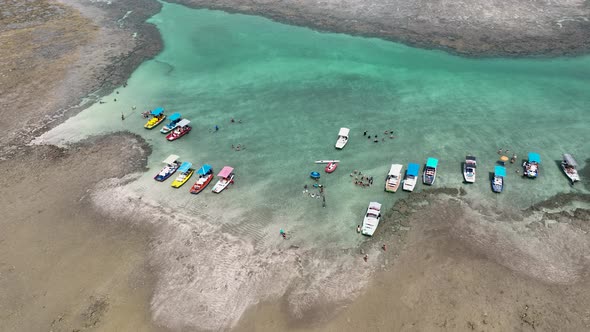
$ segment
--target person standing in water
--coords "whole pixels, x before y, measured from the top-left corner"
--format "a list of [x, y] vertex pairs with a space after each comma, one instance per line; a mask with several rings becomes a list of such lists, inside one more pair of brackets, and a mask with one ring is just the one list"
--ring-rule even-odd
[[361, 226], [359, 225], [357, 225], [357, 233], [360, 233], [361, 231]]
[[217, 132], [219, 129], [218, 125], [215, 125], [215, 131]]

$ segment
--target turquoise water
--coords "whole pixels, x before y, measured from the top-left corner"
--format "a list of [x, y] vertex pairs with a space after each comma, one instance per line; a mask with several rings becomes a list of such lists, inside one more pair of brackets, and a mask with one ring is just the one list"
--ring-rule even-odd
[[[355, 231], [370, 200], [382, 202], [386, 208], [409, 193], [384, 193], [383, 182], [391, 163], [424, 163], [428, 156], [441, 160], [435, 187], [464, 187], [470, 196], [500, 205], [524, 207], [560, 192], [582, 191], [582, 187], [571, 187], [555, 163], [564, 152], [574, 154], [582, 168], [590, 150], [590, 78], [590, 57], [547, 59], [467, 59], [436, 51], [416, 49], [380, 40], [317, 32], [305, 28], [282, 25], [263, 18], [205, 10], [195, 10], [164, 3], [162, 12], [150, 19], [162, 32], [165, 48], [156, 58], [141, 65], [128, 81], [128, 86], [104, 98], [107, 104], [95, 104], [38, 140], [64, 144], [91, 135], [124, 129], [142, 135], [154, 149], [148, 165], [150, 171], [127, 187], [161, 205], [184, 211], [220, 226], [222, 231], [256, 242], [260, 249], [284, 245], [277, 232], [282, 227], [292, 234], [290, 244], [308, 247], [355, 248], [362, 239]], [[218, 196], [206, 191], [197, 196], [187, 193], [193, 181], [178, 190], [170, 189], [169, 182], [157, 183], [151, 179], [162, 166], [160, 162], [172, 152], [197, 165], [208, 163], [217, 171], [227, 164], [236, 168], [236, 184]], [[509, 149], [523, 159], [529, 151], [539, 152], [543, 160], [540, 179], [532, 180], [523, 179], [515, 172], [517, 165], [509, 165], [505, 193], [492, 194], [488, 178], [498, 157], [497, 148]], [[179, 112], [193, 122], [193, 131], [179, 141], [167, 142], [159, 130], [145, 131], [139, 111], [162, 106], [170, 113]], [[302, 193], [304, 183], [310, 185], [309, 171], [320, 170], [326, 189], [326, 206]], [[477, 184], [462, 185], [461, 164], [466, 154], [475, 154], [479, 163]], [[354, 169], [375, 177], [375, 184], [369, 188], [355, 187], [349, 175]], [[334, 150], [339, 127], [351, 128], [351, 138], [343, 151]], [[338, 159], [342, 161], [335, 173], [327, 175], [313, 160]], [[375, 143], [362, 136], [365, 130], [381, 139], [385, 130], [394, 129], [395, 138]], [[237, 152], [231, 149], [232, 144], [246, 145], [246, 150]], [[232, 117], [243, 123], [229, 123]], [[122, 111], [126, 116], [125, 122], [120, 119]]]

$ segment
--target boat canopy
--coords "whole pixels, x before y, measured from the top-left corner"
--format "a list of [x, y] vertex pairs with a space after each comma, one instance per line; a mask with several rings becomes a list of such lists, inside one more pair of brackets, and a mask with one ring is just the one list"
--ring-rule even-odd
[[504, 177], [506, 176], [506, 168], [502, 166], [495, 166], [495, 176], [499, 176]]
[[399, 175], [401, 172], [403, 166], [399, 164], [392, 164], [389, 172], [388, 175]]
[[198, 171], [197, 173], [200, 175], [205, 175], [211, 171], [212, 167], [210, 165], [206, 164], [204, 164]]
[[428, 158], [426, 163], [426, 167], [436, 168], [438, 164], [438, 160], [435, 158]]
[[181, 119], [181, 114], [179, 113], [174, 113], [167, 118], [172, 122], [172, 121], [176, 121], [180, 119]]
[[150, 114], [154, 116], [158, 116], [162, 114], [164, 111], [165, 110], [161, 107], [159, 107], [157, 108], [153, 110], [152, 110]]
[[339, 134], [337, 135], [347, 137], [349, 136], [349, 133], [350, 129], [348, 128], [340, 128]]
[[568, 165], [573, 166], [578, 166], [576, 161], [575, 160], [572, 155], [568, 154], [564, 154], [563, 157], [563, 159]]
[[186, 126], [190, 124], [190, 121], [186, 119], [181, 120], [178, 124], [178, 127], [182, 127]]
[[419, 170], [420, 166], [418, 164], [414, 163], [410, 163], [409, 165], [408, 163], [407, 175], [416, 176], [418, 176], [419, 172]]
[[175, 162], [177, 159], [178, 161], [179, 156], [177, 155], [172, 155], [168, 156], [164, 161], [163, 159], [163, 163], [167, 164], [171, 164]]
[[232, 167], [228, 166], [224, 166], [217, 176], [220, 177], [226, 178], [229, 177], [230, 173], [231, 175], [234, 169]]
[[191, 168], [192, 164], [193, 163], [187, 162], [183, 162], [179, 168], [178, 171], [182, 173], [186, 173]]
[[529, 152], [528, 156], [528, 160], [529, 162], [533, 162], [540, 163], [541, 162], [539, 153]]

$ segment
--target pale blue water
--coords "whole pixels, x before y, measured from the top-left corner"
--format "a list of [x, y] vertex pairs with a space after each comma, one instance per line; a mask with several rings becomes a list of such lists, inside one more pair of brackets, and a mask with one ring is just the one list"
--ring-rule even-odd
[[[383, 181], [391, 163], [425, 162], [428, 156], [441, 160], [435, 187], [464, 187], [471, 196], [521, 208], [560, 192], [582, 191], [582, 186], [571, 188], [555, 162], [565, 152], [574, 154], [582, 168], [590, 153], [590, 57], [547, 59], [466, 59], [441, 52], [416, 49], [380, 40], [317, 32], [304, 28], [278, 24], [263, 18], [203, 10], [195, 10], [164, 3], [162, 12], [150, 19], [161, 31], [166, 48], [153, 60], [145, 63], [130, 77], [127, 87], [103, 99], [109, 103], [94, 105], [41, 138], [48, 142], [74, 141], [87, 135], [124, 129], [142, 135], [154, 148], [149, 161], [150, 171], [129, 188], [160, 203], [221, 224], [224, 232], [258, 241], [269, 247], [279, 245], [278, 229], [283, 228], [294, 235], [291, 242], [304, 247], [354, 248], [363, 240], [355, 231], [370, 200], [380, 201], [387, 208], [407, 192], [392, 194], [383, 192]], [[169, 182], [157, 183], [151, 179], [162, 166], [160, 161], [172, 153], [179, 154], [182, 161], [211, 164], [216, 172], [227, 164], [236, 168], [236, 184], [218, 196], [206, 191], [197, 196], [188, 193], [192, 180], [180, 190], [169, 188]], [[530, 150], [540, 153], [542, 158], [541, 175], [537, 180], [522, 179], [515, 171], [518, 165], [509, 165], [505, 192], [499, 195], [491, 192], [488, 176], [498, 157], [497, 148], [509, 149], [523, 159]], [[145, 131], [139, 112], [162, 105], [168, 113], [179, 112], [192, 121], [194, 131], [177, 142], [166, 142], [159, 130]], [[304, 184], [312, 184], [308, 173], [314, 170], [321, 171], [327, 194], [327, 206], [302, 194]], [[462, 185], [461, 163], [467, 153], [477, 155], [479, 166], [477, 184]], [[375, 177], [372, 188], [360, 188], [353, 185], [349, 174], [356, 169]], [[351, 138], [343, 151], [334, 150], [339, 127], [351, 128]], [[328, 175], [313, 160], [338, 159], [342, 161], [335, 173]], [[388, 129], [393, 129], [397, 138], [375, 143], [362, 136], [364, 130], [381, 138]], [[245, 151], [233, 152], [231, 144], [246, 145]], [[211, 131], [216, 124], [222, 128], [216, 133]], [[121, 112], [126, 113], [126, 121], [120, 121]], [[229, 123], [232, 117], [244, 123]], [[425, 187], [419, 183], [417, 192]]]

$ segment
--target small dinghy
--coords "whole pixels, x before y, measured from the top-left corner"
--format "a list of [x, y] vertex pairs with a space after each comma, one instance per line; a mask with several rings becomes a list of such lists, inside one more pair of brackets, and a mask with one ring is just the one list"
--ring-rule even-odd
[[167, 165], [154, 177], [155, 180], [160, 182], [164, 181], [177, 171], [180, 165], [177, 161], [179, 157], [180, 156], [174, 155], [170, 155], [162, 162]]
[[348, 141], [350, 128], [340, 128], [337, 141], [335, 145], [336, 149], [343, 149], [347, 143]]
[[164, 109], [162, 107], [158, 107], [150, 112], [149, 116], [151, 116], [151, 118], [145, 123], [144, 128], [148, 129], [152, 129], [161, 123], [166, 117], [164, 113]]
[[502, 166], [495, 166], [494, 176], [492, 179], [491, 183], [493, 192], [500, 193], [503, 191], [504, 183], [504, 179], [506, 176], [506, 168]]
[[368, 236], [373, 236], [374, 233], [379, 225], [381, 214], [380, 215], [381, 204], [377, 202], [370, 202], [366, 213], [364, 217], [361, 230], [361, 234]]
[[207, 187], [207, 186], [212, 180], [214, 176], [213, 175], [212, 167], [208, 164], [204, 164], [197, 172], [199, 176], [199, 178], [191, 188], [190, 191], [191, 194], [197, 194]]
[[403, 185], [402, 189], [405, 191], [410, 191], [411, 193], [414, 189], [419, 175], [419, 170], [420, 166], [418, 164], [414, 163], [409, 163], [408, 166], [405, 177], [403, 181]]
[[463, 165], [463, 174], [465, 182], [469, 183], [473, 183], [475, 182], [476, 174], [476, 165], [477, 167], [476, 157], [467, 155], [465, 161]]
[[580, 178], [578, 173], [576, 169], [577, 165], [577, 163], [573, 156], [569, 154], [564, 154], [562, 159], [561, 166], [561, 167], [565, 174], [570, 180], [573, 184], [578, 181], [580, 181]]
[[194, 173], [194, 169], [190, 168], [192, 167], [192, 163], [188, 162], [183, 162], [179, 168], [178, 170], [180, 174], [177, 177], [172, 183], [171, 186], [175, 188], [179, 188], [180, 187], [188, 181], [193, 174]]
[[540, 163], [541, 161], [540, 156], [538, 153], [530, 152], [528, 155], [528, 160], [523, 163], [523, 176], [525, 176], [529, 178], [537, 178], [539, 174], [539, 169]]
[[219, 177], [219, 179], [212, 190], [212, 192], [217, 193], [219, 193], [225, 189], [231, 184], [234, 182], [234, 176], [235, 176], [233, 168], [229, 166], [225, 166], [220, 172], [217, 176]]
[[397, 164], [392, 164], [390, 168], [390, 170], [386, 178], [385, 185], [385, 191], [390, 192], [396, 192], [401, 182], [401, 174], [403, 167], [403, 165]]
[[190, 121], [186, 119], [182, 119], [177, 125], [176, 129], [174, 129], [171, 133], [166, 136], [167, 141], [173, 141], [178, 139], [182, 137], [190, 132], [192, 128], [189, 124], [190, 124]]
[[336, 162], [329, 162], [325, 168], [325, 172], [327, 173], [331, 173], [335, 171], [338, 165], [338, 163]]
[[181, 119], [181, 114], [179, 113], [174, 113], [168, 117], [169, 121], [169, 123], [163, 126], [163, 128], [159, 131], [163, 134], [168, 134], [168, 133], [176, 128], [178, 124]]
[[320, 174], [319, 172], [314, 171], [310, 173], [310, 177], [315, 180], [319, 179], [321, 175]]

